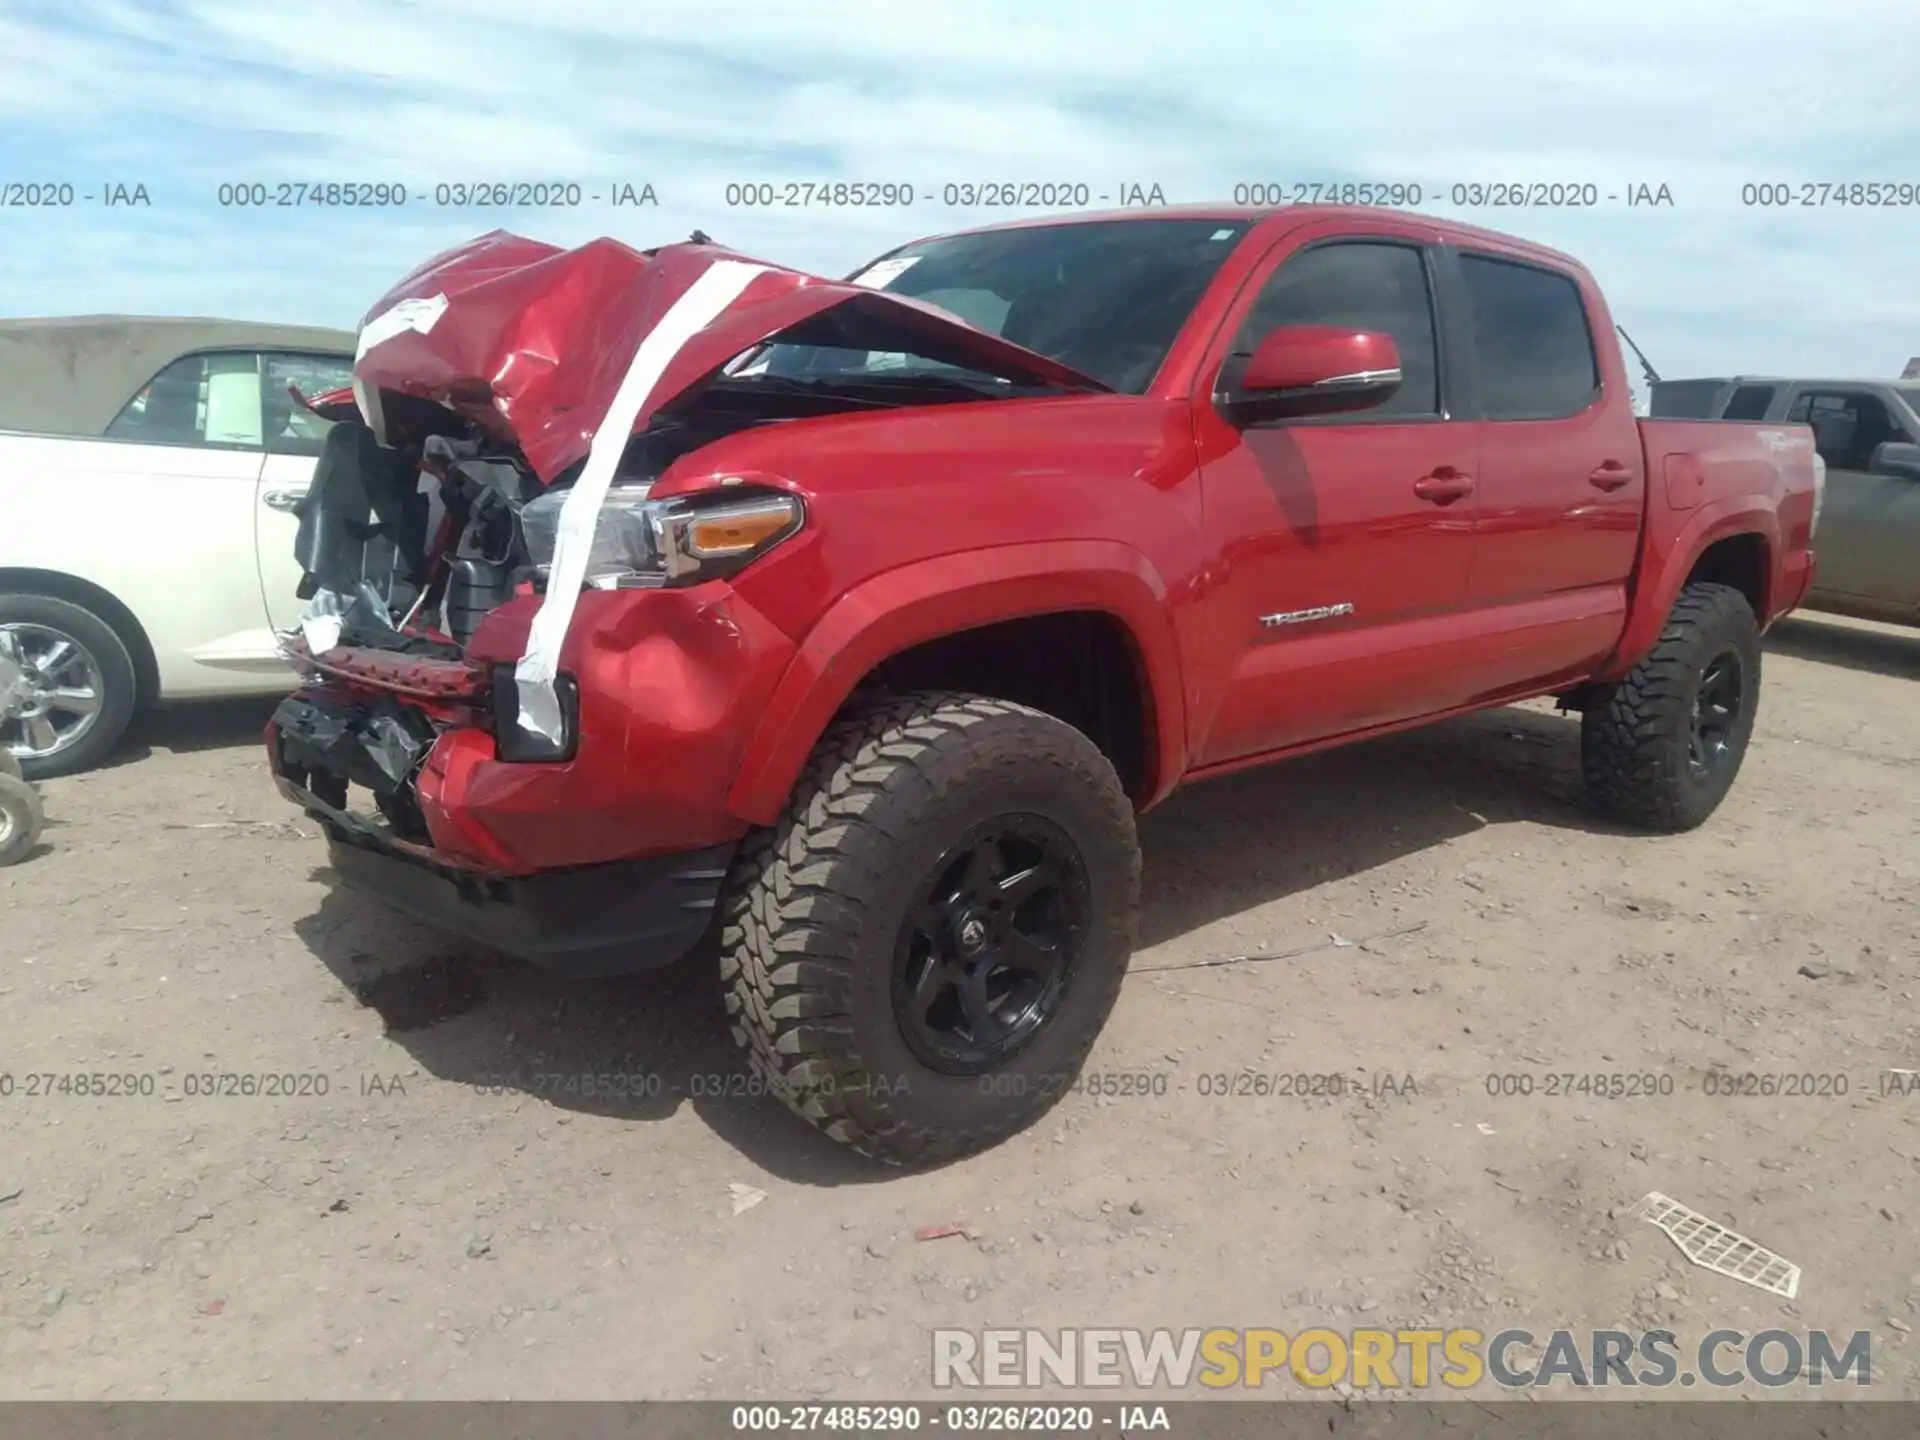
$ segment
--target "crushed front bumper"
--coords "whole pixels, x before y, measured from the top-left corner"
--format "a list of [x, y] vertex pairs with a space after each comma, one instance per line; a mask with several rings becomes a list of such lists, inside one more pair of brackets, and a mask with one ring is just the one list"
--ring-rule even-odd
[[[346, 884], [376, 896], [403, 913], [549, 969], [579, 978], [636, 972], [671, 964], [707, 935], [736, 844], [513, 876], [458, 862], [435, 849], [420, 816], [415, 784], [429, 739], [406, 771], [392, 780], [408, 744], [392, 714], [301, 692], [283, 702], [267, 730], [267, 747], [277, 789], [321, 825], [329, 840], [332, 867]], [[351, 811], [346, 802], [348, 777], [373, 789], [382, 811], [378, 817]], [[343, 725], [342, 712], [357, 712]]]

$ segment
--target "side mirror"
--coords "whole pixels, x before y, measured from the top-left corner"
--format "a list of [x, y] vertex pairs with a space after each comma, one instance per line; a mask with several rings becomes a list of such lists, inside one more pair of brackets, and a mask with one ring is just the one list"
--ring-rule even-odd
[[1920, 481], [1920, 445], [1902, 442], [1886, 442], [1876, 447], [1869, 462], [1869, 470], [1874, 473], [1897, 476], [1911, 480]]
[[1387, 334], [1332, 326], [1282, 326], [1268, 333], [1249, 354], [1234, 355], [1222, 366], [1216, 399], [1229, 416], [1240, 423], [1356, 411], [1374, 407], [1394, 395], [1403, 381], [1396, 342]]

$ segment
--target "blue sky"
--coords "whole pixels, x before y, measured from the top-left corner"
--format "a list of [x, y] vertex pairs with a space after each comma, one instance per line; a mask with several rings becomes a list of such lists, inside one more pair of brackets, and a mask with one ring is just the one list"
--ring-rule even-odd
[[[1369, 181], [1423, 185], [1423, 209], [1521, 234], [1576, 253], [1597, 272], [1620, 319], [1667, 375], [1767, 371], [1895, 375], [1920, 342], [1920, 6], [1843, 0], [1722, 6], [1671, 0], [1326, 4], [917, 3], [658, 4], [640, 0], [336, 0], [308, 7], [246, 0], [5, 0], [0, 5], [0, 182], [146, 186], [150, 208], [0, 209], [0, 314], [193, 313], [352, 326], [388, 285], [431, 253], [498, 225], [566, 245], [607, 233], [642, 246], [683, 238], [694, 226], [760, 257], [837, 274], [908, 238], [1005, 217], [1005, 211], [945, 207], [936, 192], [906, 209], [749, 209], [725, 204], [729, 182], [1086, 182], [1094, 195], [1156, 182], [1171, 202], [1229, 198], [1236, 183]], [[465, 210], [434, 204], [436, 185], [478, 181], [565, 181], [589, 195], [650, 182], [659, 206]], [[402, 183], [409, 203], [379, 210], [222, 208], [223, 182]], [[1588, 182], [1623, 199], [1586, 210], [1472, 208], [1451, 203], [1455, 182]], [[1904, 183], [1914, 204], [1884, 209], [1743, 206], [1743, 184]], [[1627, 186], [1668, 186], [1671, 207], [1628, 208]]]

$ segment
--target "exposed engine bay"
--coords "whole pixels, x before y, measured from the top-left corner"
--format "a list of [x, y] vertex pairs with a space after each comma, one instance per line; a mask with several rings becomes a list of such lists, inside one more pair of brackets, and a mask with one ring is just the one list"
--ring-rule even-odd
[[[340, 628], [322, 631], [335, 644], [446, 658], [459, 656], [486, 615], [517, 593], [543, 593], [556, 544], [560, 512], [581, 464], [546, 487], [519, 454], [439, 404], [389, 392], [381, 398], [391, 447], [380, 446], [369, 426], [357, 418], [342, 419], [329, 431], [311, 489], [301, 507], [296, 553], [305, 573], [299, 597], [310, 602], [308, 621], [336, 617]], [[629, 442], [616, 472], [612, 496], [624, 504], [640, 504], [657, 478], [680, 457], [744, 428], [887, 403], [854, 394], [829, 395], [750, 382], [739, 387], [714, 386], [684, 415], [664, 415]], [[615, 529], [596, 545], [631, 547], [634, 537]], [[309, 622], [308, 649], [316, 654], [333, 646], [317, 644]], [[646, 565], [636, 564], [635, 577], [644, 580]]]

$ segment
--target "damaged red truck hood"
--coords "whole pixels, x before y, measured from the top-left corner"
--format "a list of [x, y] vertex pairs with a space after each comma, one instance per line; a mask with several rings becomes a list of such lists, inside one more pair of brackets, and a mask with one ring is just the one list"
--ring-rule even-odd
[[[760, 262], [710, 244], [682, 243], [643, 253], [605, 237], [570, 250], [496, 230], [435, 257], [412, 272], [374, 305], [363, 322], [354, 375], [361, 390], [401, 392], [446, 404], [520, 451], [545, 484], [586, 456], [641, 343], [704, 272], [722, 260], [764, 266], [733, 302], [680, 344], [639, 409], [636, 430], [658, 409], [709, 383], [734, 356], [830, 312], [839, 344], [907, 353], [1028, 384], [1105, 391], [1111, 387], [1072, 368], [989, 333], [925, 302]], [[332, 410], [340, 397], [327, 396], [316, 407]]]

